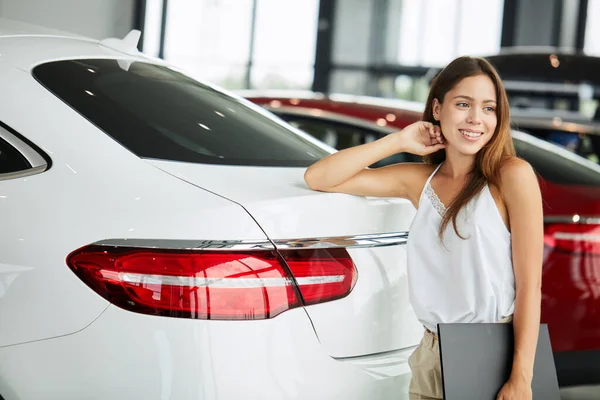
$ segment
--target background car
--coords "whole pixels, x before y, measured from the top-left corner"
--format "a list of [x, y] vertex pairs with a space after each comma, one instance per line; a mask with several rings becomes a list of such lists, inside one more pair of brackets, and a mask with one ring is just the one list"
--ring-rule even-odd
[[[542, 313], [542, 321], [549, 326], [559, 380], [562, 386], [600, 382], [600, 240], [600, 167], [566, 149], [520, 131], [513, 131], [513, 141], [518, 155], [528, 161], [540, 176], [545, 218]], [[408, 104], [411, 108], [407, 110], [393, 108], [394, 101], [371, 100], [365, 96], [354, 100], [346, 96], [324, 99], [307, 96], [306, 102], [300, 95], [268, 97], [258, 93], [244, 92], [247, 98], [273, 112], [289, 123], [340, 149], [376, 140], [421, 118], [414, 103], [398, 102], [398, 107]], [[371, 166], [379, 167], [398, 162], [422, 162], [421, 157], [400, 152]], [[353, 115], [356, 108], [361, 108], [361, 118]]]
[[511, 116], [512, 124], [514, 128], [530, 134], [541, 139], [554, 143], [593, 162], [600, 163], [600, 122], [586, 118], [574, 112], [554, 110], [532, 109], [523, 109], [515, 108], [511, 110]]
[[0, 103], [0, 329], [0, 398], [7, 400], [106, 398], [110, 399], [325, 399], [406, 398], [410, 374], [407, 360], [422, 336], [423, 329], [416, 319], [408, 300], [404, 244], [414, 211], [409, 201], [372, 199], [310, 191], [302, 179], [306, 167], [335, 150], [253, 104], [195, 80], [160, 61], [142, 55], [136, 50], [138, 31], [122, 39], [94, 40], [0, 21]]

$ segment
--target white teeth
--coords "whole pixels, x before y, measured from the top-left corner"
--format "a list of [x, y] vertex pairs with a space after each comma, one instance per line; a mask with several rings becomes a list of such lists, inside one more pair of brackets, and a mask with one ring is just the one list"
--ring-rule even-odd
[[479, 137], [483, 134], [481, 133], [472, 132], [468, 131], [460, 130], [461, 133], [465, 135], [474, 138]]

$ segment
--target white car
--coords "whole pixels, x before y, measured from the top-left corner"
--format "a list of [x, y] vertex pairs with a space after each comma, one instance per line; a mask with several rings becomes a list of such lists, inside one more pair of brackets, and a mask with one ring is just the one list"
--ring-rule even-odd
[[306, 167], [333, 150], [249, 102], [191, 78], [159, 60], [148, 58], [136, 50], [138, 31], [122, 39], [96, 40], [0, 21], [0, 395], [2, 400], [161, 399], [227, 400], [232, 399], [406, 399], [410, 374], [407, 360], [424, 332], [408, 303], [405, 244], [414, 209], [408, 201], [323, 193], [309, 190], [302, 179]]

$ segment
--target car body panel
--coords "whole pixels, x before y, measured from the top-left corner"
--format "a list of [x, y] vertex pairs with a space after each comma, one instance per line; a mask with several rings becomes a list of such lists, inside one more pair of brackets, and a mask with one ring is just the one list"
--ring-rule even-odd
[[[193, 184], [219, 194], [243, 206], [255, 219], [272, 241], [295, 241], [308, 238], [390, 233], [408, 231], [415, 212], [414, 206], [408, 200], [389, 198], [368, 198], [336, 193], [322, 193], [309, 190], [303, 180], [304, 168], [280, 168], [220, 166], [201, 165], [153, 160], [147, 160], [153, 165]], [[422, 336], [423, 328], [419, 323], [409, 302], [408, 296], [405, 245], [370, 248], [350, 248], [349, 252], [357, 268], [359, 277], [356, 285], [348, 297], [338, 300], [306, 307], [319, 338], [328, 353], [335, 357], [350, 357], [392, 351], [416, 345]]]
[[238, 399], [347, 399], [384, 398], [407, 399], [410, 374], [408, 359], [414, 347], [395, 352], [367, 357], [334, 359], [325, 352], [301, 308], [290, 310], [271, 320], [257, 321], [202, 321], [173, 318], [160, 318], [129, 313], [111, 305], [96, 321], [83, 331], [69, 336], [25, 345], [0, 348], [0, 387], [5, 400], [51, 399], [78, 400], [82, 398], [126, 400], [140, 398], [233, 400]]

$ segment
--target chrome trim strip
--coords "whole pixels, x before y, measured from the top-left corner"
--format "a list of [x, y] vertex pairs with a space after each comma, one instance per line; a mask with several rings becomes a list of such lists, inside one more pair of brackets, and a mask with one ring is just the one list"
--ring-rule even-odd
[[38, 174], [44, 172], [47, 168], [47, 164], [45, 164], [34, 168], [30, 168], [26, 170], [12, 172], [8, 173], [0, 174], [0, 181], [21, 178]]
[[411, 347], [368, 355], [345, 357], [333, 357], [335, 361], [346, 363], [378, 380], [391, 378], [401, 376], [409, 376], [410, 372], [410, 368], [408, 364], [409, 357], [413, 353], [417, 346], [415, 345]]
[[31, 164], [32, 168], [39, 167], [46, 164], [45, 159], [26, 143], [19, 138], [0, 126], [0, 137], [4, 140], [9, 144], [18, 150], [27, 160]]
[[40, 154], [19, 138], [4, 128], [0, 126], [0, 137], [19, 152], [28, 162], [32, 167], [26, 170], [13, 172], [4, 174], [0, 174], [0, 180], [15, 179], [37, 174], [45, 171], [48, 166], [46, 161]]
[[318, 238], [310, 238], [291, 240], [274, 240], [275, 245], [279, 250], [296, 249], [314, 249], [337, 248], [365, 248], [389, 246], [406, 244], [408, 237], [408, 232], [395, 232], [397, 233], [373, 234], [369, 234], [353, 236], [326, 237]]
[[544, 223], [561, 223], [582, 224], [600, 224], [600, 217], [587, 216], [571, 215], [565, 215], [561, 216], [550, 216], [544, 218]]
[[251, 240], [179, 240], [157, 239], [108, 239], [92, 243], [95, 245], [111, 247], [127, 247], [180, 250], [275, 250], [274, 246], [270, 241], [264, 240], [253, 241]]
[[93, 243], [94, 245], [112, 247], [156, 248], [161, 249], [186, 250], [268, 250], [311, 249], [352, 248], [367, 248], [400, 245], [406, 244], [408, 237], [408, 232], [403, 232], [349, 236], [294, 239], [282, 239], [273, 241], [261, 240], [254, 241], [250, 240], [179, 240], [157, 239], [111, 239], [103, 240]]

